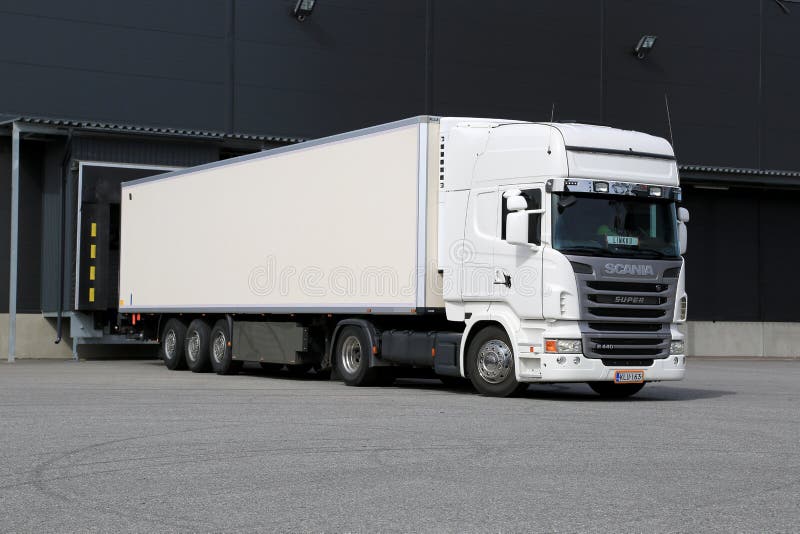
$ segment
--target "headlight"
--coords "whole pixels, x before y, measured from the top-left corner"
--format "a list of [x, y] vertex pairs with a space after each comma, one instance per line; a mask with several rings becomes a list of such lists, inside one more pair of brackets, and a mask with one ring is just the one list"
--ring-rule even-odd
[[578, 354], [582, 353], [582, 345], [581, 340], [573, 339], [549, 339], [545, 341], [545, 352], [550, 353], [563, 353]]
[[684, 341], [682, 340], [671, 341], [670, 348], [670, 355], [684, 355]]

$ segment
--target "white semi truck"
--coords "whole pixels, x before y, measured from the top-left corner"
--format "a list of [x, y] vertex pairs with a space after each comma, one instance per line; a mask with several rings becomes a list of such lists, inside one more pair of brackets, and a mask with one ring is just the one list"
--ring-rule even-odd
[[410, 369], [428, 368], [446, 381], [467, 378], [486, 395], [510, 396], [535, 383], [586, 382], [601, 395], [621, 397], [636, 393], [646, 382], [682, 379], [685, 371], [684, 339], [677, 326], [687, 318], [683, 254], [689, 212], [678, 206], [681, 196], [675, 156], [668, 141], [642, 133], [589, 125], [423, 116], [122, 184], [121, 194], [119, 305], [121, 330], [158, 340], [167, 368], [232, 373], [249, 361], [299, 372], [332, 370], [350, 386], [385, 384]]

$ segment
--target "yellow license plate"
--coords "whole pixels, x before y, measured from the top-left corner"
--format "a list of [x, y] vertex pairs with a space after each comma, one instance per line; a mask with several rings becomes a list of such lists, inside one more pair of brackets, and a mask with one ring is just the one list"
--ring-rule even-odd
[[615, 370], [614, 375], [614, 382], [618, 384], [627, 383], [640, 383], [644, 382], [644, 370]]

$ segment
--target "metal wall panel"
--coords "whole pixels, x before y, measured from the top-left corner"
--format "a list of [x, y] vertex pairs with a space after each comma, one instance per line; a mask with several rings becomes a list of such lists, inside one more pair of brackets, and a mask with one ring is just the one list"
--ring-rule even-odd
[[4, 111], [156, 125], [180, 125], [190, 128], [221, 129], [225, 128], [227, 68], [225, 16], [228, 2], [211, 0], [127, 1], [102, 2], [90, 1], [35, 0], [22, 2], [3, 1], [1, 5], [0, 65], [5, 83], [0, 90], [0, 100]]
[[236, 3], [235, 129], [248, 133], [276, 133], [306, 137], [314, 137], [347, 131], [424, 113], [425, 0], [405, 0], [401, 2], [372, 2], [368, 4], [354, 0], [319, 2], [311, 17], [301, 23], [288, 15], [291, 2], [243, 0]]
[[791, 5], [791, 14], [787, 15], [773, 2], [766, 2], [764, 6], [765, 13], [763, 31], [764, 48], [763, 53], [763, 104], [762, 109], [763, 149], [762, 168], [800, 170], [800, 158], [798, 158], [798, 146], [800, 142], [800, 106], [798, 102], [798, 88], [800, 84], [800, 5], [796, 4]]
[[44, 158], [48, 144], [34, 141], [22, 141], [21, 146], [20, 179], [19, 241], [18, 246], [18, 286], [17, 309], [19, 313], [39, 312], [41, 308], [40, 299], [41, 243], [42, 217], [42, 178]]
[[690, 210], [688, 251], [686, 255], [686, 281], [689, 300], [689, 320], [701, 320], [754, 321], [759, 319], [759, 257], [756, 253], [759, 233], [758, 202], [753, 199], [758, 190], [710, 190], [685, 187], [683, 205]]
[[766, 190], [754, 188], [732, 188], [728, 190], [714, 190], [684, 187], [684, 203], [690, 210], [692, 217], [689, 227], [689, 248], [686, 257], [690, 320], [749, 321], [800, 321], [797, 303], [800, 299], [800, 285], [794, 282], [800, 255], [795, 245], [796, 237], [800, 232], [800, 220], [795, 213], [800, 204], [800, 190]]
[[42, 208], [41, 231], [41, 307], [43, 311], [57, 311], [58, 307], [59, 269], [59, 259], [61, 234], [60, 233], [60, 216], [61, 202], [60, 198], [61, 176], [61, 165], [64, 154], [64, 139], [50, 145], [44, 160], [44, 171], [42, 177], [42, 196], [41, 200]]
[[601, 77], [600, 46], [602, 33], [601, 18], [601, 3], [593, 0], [563, 2], [558, 0], [489, 2], [478, 0], [437, 0], [433, 9], [433, 113], [441, 115], [481, 116], [548, 121], [555, 103], [555, 118], [597, 122], [601, 120]]
[[197, 142], [151, 139], [130, 139], [93, 135], [73, 138], [72, 159], [82, 161], [97, 161], [138, 164], [188, 167], [219, 160], [219, 149], [214, 142]]
[[[668, 93], [677, 155], [681, 163], [725, 164], [731, 166], [756, 167], [758, 151], [759, 4], [750, 0], [733, 0], [724, 2], [607, 0], [606, 27], [606, 69], [607, 84], [605, 121], [616, 126], [646, 131], [669, 138], [669, 130], [664, 95]], [[658, 35], [658, 39], [651, 53], [644, 59], [637, 59], [631, 51], [644, 34]]]
[[[252, 133], [315, 137], [423, 113], [499, 116], [536, 120], [548, 120], [554, 103], [556, 118], [600, 122], [668, 136], [664, 94], [669, 95], [675, 141], [680, 161], [693, 164], [800, 169], [794, 154], [800, 116], [793, 89], [800, 81], [800, 21], [796, 7], [787, 16], [775, 1], [609, 0], [545, 1], [415, 0], [365, 3], [354, 0], [319, 2], [312, 15], [302, 24], [288, 15], [292, 0], [122, 0], [113, 2], [36, 0], [1, 3], [0, 63], [6, 82], [0, 86], [0, 113], [19, 113]], [[634, 58], [632, 48], [644, 33], [659, 36], [654, 50], [644, 61]]]

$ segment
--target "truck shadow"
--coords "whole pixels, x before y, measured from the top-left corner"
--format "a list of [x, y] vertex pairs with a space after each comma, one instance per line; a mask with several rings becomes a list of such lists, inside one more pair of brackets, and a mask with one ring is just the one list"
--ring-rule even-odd
[[587, 384], [551, 384], [533, 385], [521, 396], [525, 398], [548, 400], [585, 400], [605, 402], [686, 401], [716, 398], [737, 394], [733, 391], [669, 386], [658, 383], [647, 385], [638, 393], [630, 397], [621, 399], [613, 399], [601, 397], [590, 389]]
[[[622, 399], [612, 399], [601, 397], [590, 389], [588, 385], [580, 383], [574, 384], [544, 384], [532, 385], [522, 394], [518, 398], [565, 401], [621, 402], [678, 401], [686, 401], [717, 398], [730, 395], [736, 395], [735, 391], [712, 389], [703, 389], [665, 385], [661, 383], [649, 384], [637, 394], [631, 397]], [[439, 380], [398, 379], [393, 387], [401, 389], [435, 390], [474, 395], [480, 395], [469, 383], [456, 387], [443, 385]]]

